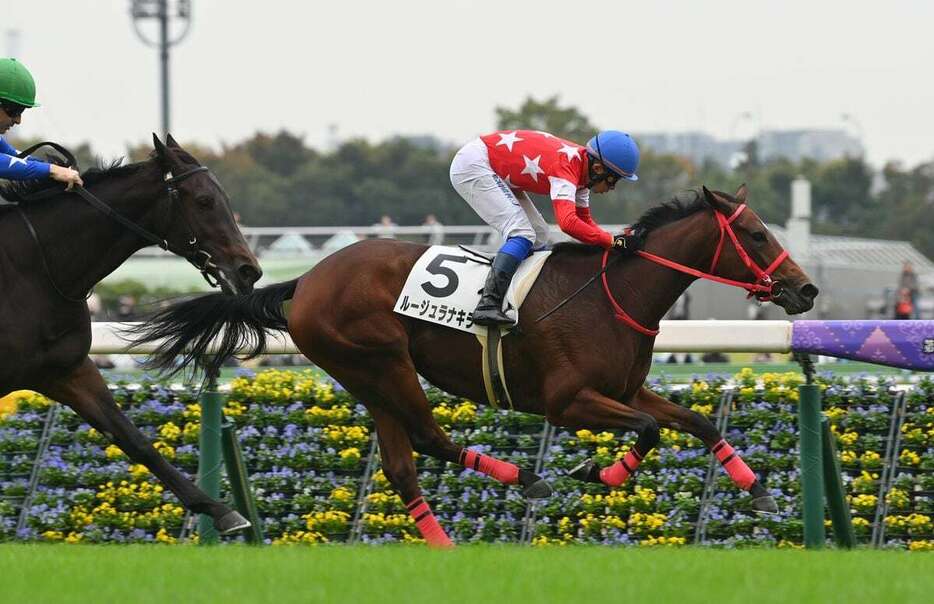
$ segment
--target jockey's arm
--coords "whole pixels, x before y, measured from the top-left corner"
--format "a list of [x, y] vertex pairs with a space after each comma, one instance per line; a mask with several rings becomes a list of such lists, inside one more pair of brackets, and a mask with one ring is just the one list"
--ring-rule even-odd
[[575, 207], [575, 212], [578, 218], [591, 226], [599, 228], [599, 225], [593, 220], [589, 206], [579, 206], [579, 205]]
[[563, 199], [556, 199], [552, 202], [557, 224], [560, 229], [565, 233], [581, 242], [599, 246], [607, 249], [613, 246], [613, 236], [595, 224], [589, 213], [589, 208], [583, 208], [589, 221], [579, 215], [580, 208], [576, 207], [574, 201]]
[[4, 139], [0, 137], [0, 178], [11, 180], [21, 180], [44, 179], [50, 176], [51, 165], [31, 157], [23, 159], [16, 157], [18, 151]]

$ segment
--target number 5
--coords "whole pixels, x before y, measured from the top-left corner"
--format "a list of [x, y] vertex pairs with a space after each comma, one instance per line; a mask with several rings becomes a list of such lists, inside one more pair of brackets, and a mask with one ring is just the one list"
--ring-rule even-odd
[[446, 283], [441, 287], [435, 286], [429, 281], [422, 283], [421, 287], [430, 295], [437, 298], [441, 298], [449, 296], [455, 292], [459, 285], [459, 279], [456, 273], [450, 268], [441, 265], [446, 261], [461, 263], [466, 263], [468, 260], [466, 256], [457, 256], [445, 254], [439, 254], [429, 262], [426, 268], [427, 271], [433, 275], [440, 275], [446, 278]]

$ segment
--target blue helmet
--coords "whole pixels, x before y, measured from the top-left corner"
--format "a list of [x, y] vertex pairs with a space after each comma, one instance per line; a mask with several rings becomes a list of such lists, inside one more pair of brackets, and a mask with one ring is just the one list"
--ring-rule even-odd
[[640, 154], [636, 143], [629, 134], [614, 130], [607, 130], [598, 133], [587, 142], [586, 149], [589, 154], [600, 161], [623, 179], [630, 181], [638, 181], [636, 173], [639, 164]]

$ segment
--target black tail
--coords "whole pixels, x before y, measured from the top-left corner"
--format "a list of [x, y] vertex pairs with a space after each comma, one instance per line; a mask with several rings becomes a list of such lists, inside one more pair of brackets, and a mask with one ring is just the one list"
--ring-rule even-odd
[[[226, 359], [240, 349], [249, 350], [243, 358], [252, 358], [265, 352], [267, 330], [287, 330], [287, 321], [283, 313], [282, 304], [293, 297], [298, 279], [265, 287], [245, 295], [209, 294], [174, 305], [158, 313], [147, 322], [131, 328], [124, 332], [130, 342], [137, 344], [158, 342], [157, 350], [146, 360], [146, 366], [167, 374], [173, 375], [187, 368], [205, 370], [210, 375], [216, 373]], [[210, 346], [220, 336], [216, 346]]]

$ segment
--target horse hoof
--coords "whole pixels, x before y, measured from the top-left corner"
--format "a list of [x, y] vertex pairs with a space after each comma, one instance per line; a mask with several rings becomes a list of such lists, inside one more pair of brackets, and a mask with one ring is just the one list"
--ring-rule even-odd
[[220, 535], [227, 535], [250, 527], [251, 523], [236, 511], [232, 510], [219, 519], [215, 519], [214, 526]]
[[586, 459], [568, 472], [569, 476], [575, 479], [587, 482], [601, 483], [599, 476], [599, 468], [595, 462], [591, 459]]
[[523, 495], [529, 499], [543, 499], [551, 496], [553, 491], [549, 484], [544, 479], [540, 479], [535, 482], [527, 486], [523, 490]]
[[753, 511], [762, 514], [777, 514], [779, 510], [774, 498], [770, 495], [763, 496], [757, 497], [752, 500], [752, 505]]

